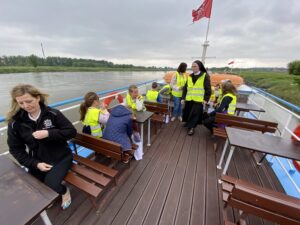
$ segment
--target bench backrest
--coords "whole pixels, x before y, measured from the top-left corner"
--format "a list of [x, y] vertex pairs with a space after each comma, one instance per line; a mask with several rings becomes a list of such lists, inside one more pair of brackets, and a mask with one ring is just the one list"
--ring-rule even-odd
[[120, 160], [122, 159], [122, 147], [120, 144], [101, 138], [97, 138], [90, 135], [78, 132], [76, 136], [72, 141], [74, 143], [79, 145], [90, 149], [98, 153], [100, 153], [111, 157], [115, 159]]
[[242, 210], [247, 213], [253, 214], [277, 223], [282, 224], [300, 224], [300, 199], [295, 198], [284, 194], [249, 183], [245, 181], [223, 175], [222, 180], [230, 185], [233, 185], [233, 188], [226, 188], [226, 185], [223, 186], [223, 192], [229, 193], [228, 204], [232, 206]]
[[275, 133], [277, 128], [278, 124], [274, 122], [259, 120], [255, 119], [251, 119], [237, 116], [224, 114], [220, 113], [216, 113], [215, 123], [226, 124], [224, 125], [229, 126], [247, 129], [260, 131], [264, 133], [267, 132], [271, 133]]
[[168, 104], [154, 102], [150, 102], [146, 101], [148, 102], [144, 102], [144, 104], [146, 108], [148, 111], [158, 113], [167, 115], [168, 113], [169, 115], [169, 109]]

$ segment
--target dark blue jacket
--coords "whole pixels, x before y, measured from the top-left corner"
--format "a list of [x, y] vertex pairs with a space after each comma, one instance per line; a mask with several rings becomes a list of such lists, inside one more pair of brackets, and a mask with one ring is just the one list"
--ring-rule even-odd
[[114, 107], [111, 112], [105, 128], [104, 131], [103, 138], [112, 141], [116, 142], [122, 145], [124, 151], [129, 150], [132, 148], [130, 138], [132, 134], [132, 120], [131, 115], [132, 115], [131, 111], [124, 106], [123, 105], [119, 105], [115, 107]]

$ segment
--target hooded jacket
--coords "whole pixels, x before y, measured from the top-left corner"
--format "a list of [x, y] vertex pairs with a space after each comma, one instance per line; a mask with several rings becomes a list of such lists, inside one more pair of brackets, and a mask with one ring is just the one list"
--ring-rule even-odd
[[131, 145], [130, 138], [132, 134], [132, 120], [131, 115], [132, 115], [131, 111], [124, 106], [122, 105], [118, 105], [112, 109], [111, 113], [104, 130], [103, 138], [112, 141], [116, 142], [122, 145], [124, 151], [129, 150], [131, 149]]
[[[28, 113], [22, 109], [13, 117], [13, 121], [8, 124], [8, 129], [7, 133], [8, 137], [7, 142], [9, 147], [9, 151], [17, 160], [22, 165], [29, 168], [37, 168], [37, 164], [40, 162], [44, 162], [49, 164], [54, 165], [60, 161], [69, 154], [71, 154], [71, 152], [66, 141], [76, 136], [76, 130], [72, 124], [59, 110], [51, 108], [41, 104], [41, 113], [37, 121], [33, 121], [28, 117]], [[32, 135], [32, 133], [38, 130], [48, 130], [49, 136], [43, 139], [35, 139]], [[26, 147], [28, 148], [28, 152], [26, 151]]]

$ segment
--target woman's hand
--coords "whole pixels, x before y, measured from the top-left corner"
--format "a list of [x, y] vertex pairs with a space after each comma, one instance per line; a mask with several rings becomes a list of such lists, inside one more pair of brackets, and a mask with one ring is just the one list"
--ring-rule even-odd
[[185, 100], [181, 100], [181, 101], [182, 106], [185, 102]]
[[51, 170], [52, 166], [52, 165], [47, 164], [42, 162], [43, 163], [38, 163], [37, 166], [38, 169], [43, 172], [47, 172], [47, 171]]
[[49, 134], [48, 130], [39, 130], [32, 133], [32, 134], [35, 139], [43, 139], [48, 137], [49, 135]]

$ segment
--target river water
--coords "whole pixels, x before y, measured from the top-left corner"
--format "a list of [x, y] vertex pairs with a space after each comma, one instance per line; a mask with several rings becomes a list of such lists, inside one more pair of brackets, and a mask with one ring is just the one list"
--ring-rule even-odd
[[164, 72], [46, 72], [44, 73], [28, 73], [6, 74], [0, 74], [0, 116], [4, 116], [9, 109], [10, 101], [10, 93], [11, 88], [18, 84], [22, 83], [31, 84], [37, 87], [41, 90], [50, 95], [48, 102], [49, 104], [60, 101], [82, 96], [89, 91], [103, 91], [139, 83], [155, 79], [163, 78]]

